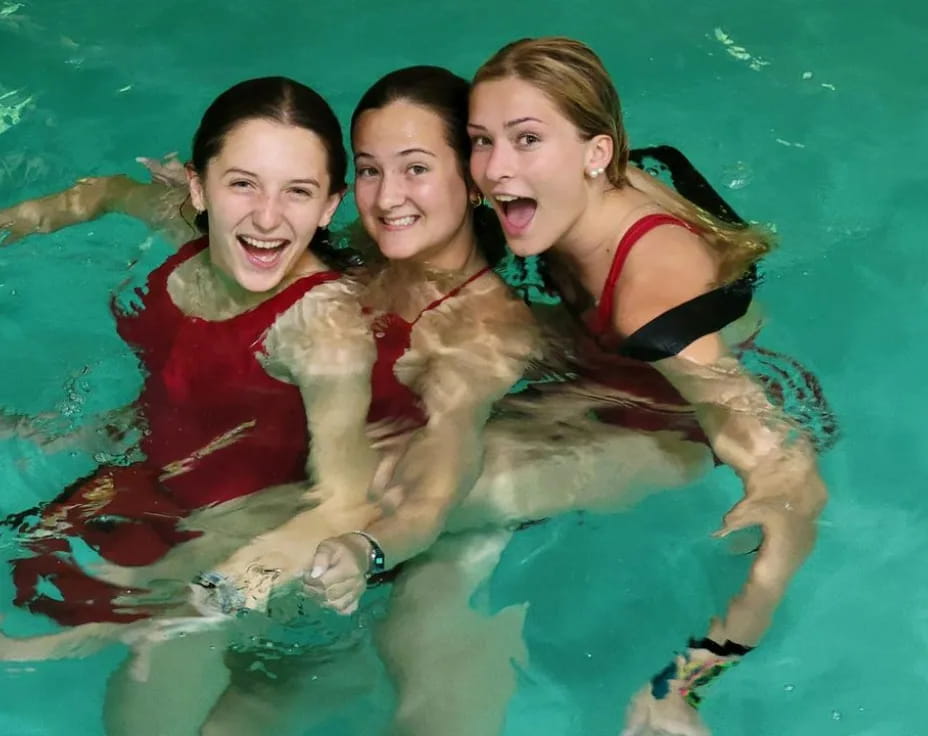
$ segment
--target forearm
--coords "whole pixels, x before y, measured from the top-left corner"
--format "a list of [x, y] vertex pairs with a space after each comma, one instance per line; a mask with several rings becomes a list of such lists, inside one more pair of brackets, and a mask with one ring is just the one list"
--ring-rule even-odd
[[698, 418], [717, 456], [737, 473], [744, 485], [744, 497], [725, 517], [721, 534], [753, 526], [761, 527], [763, 539], [744, 587], [732, 600], [725, 617], [714, 621], [709, 633], [710, 638], [722, 644], [729, 640], [753, 647], [769, 625], [774, 611], [794, 574], [813, 547], [817, 520], [827, 498], [825, 487], [819, 475], [815, 453], [810, 441], [780, 409], [769, 401], [764, 390], [733, 358], [725, 357], [710, 366], [677, 361], [667, 373], [681, 392], [696, 408]]
[[365, 529], [380, 545], [384, 552], [387, 566], [392, 567], [419, 554], [430, 547], [442, 532], [449, 512], [473, 483], [479, 472], [482, 448], [480, 434], [485, 418], [485, 412], [472, 409], [460, 409], [432, 422], [420, 431], [410, 443], [393, 476], [393, 484], [401, 498], [399, 504]]
[[745, 497], [725, 518], [723, 531], [753, 526], [760, 527], [763, 538], [754, 558], [744, 586], [732, 599], [723, 618], [713, 621], [709, 633], [710, 638], [721, 643], [729, 640], [750, 646], [756, 645], [771, 623], [774, 613], [794, 575], [813, 549], [817, 531], [817, 521], [827, 496], [824, 484], [819, 476], [811, 449], [801, 445], [785, 456], [765, 458], [744, 474]]
[[180, 210], [186, 196], [185, 190], [156, 183], [142, 183], [124, 175], [84, 178], [68, 189], [51, 195], [19, 203], [0, 212], [0, 228], [9, 232], [8, 243], [32, 233], [49, 233], [77, 224], [90, 221], [112, 212], [123, 213], [141, 220], [153, 228], [166, 230], [171, 237], [181, 238], [194, 232], [183, 220]]
[[309, 457], [309, 475], [326, 497], [347, 508], [365, 504], [370, 501], [368, 493], [377, 466], [378, 458], [369, 441], [366, 430], [366, 418], [370, 400], [370, 379], [368, 373], [360, 372], [346, 375], [314, 378], [312, 389], [303, 392], [311, 438]]
[[82, 179], [70, 188], [47, 196], [21, 202], [0, 212], [0, 227], [11, 232], [10, 241], [20, 238], [32, 233], [46, 233], [53, 232], [68, 226], [96, 219], [108, 211], [108, 200], [115, 185], [113, 181], [122, 177], [94, 177]]
[[744, 499], [725, 516], [722, 534], [751, 526], [761, 527], [763, 539], [754, 559], [745, 585], [731, 601], [724, 617], [713, 622], [709, 632], [710, 638], [722, 644], [728, 640], [751, 646], [756, 644], [770, 625], [773, 615], [793, 576], [814, 546], [818, 517], [827, 499], [826, 489], [818, 471], [816, 459], [811, 443], [780, 415], [761, 417], [735, 412], [717, 429], [716, 422], [706, 421], [716, 452], [720, 459], [734, 469], [744, 483]]

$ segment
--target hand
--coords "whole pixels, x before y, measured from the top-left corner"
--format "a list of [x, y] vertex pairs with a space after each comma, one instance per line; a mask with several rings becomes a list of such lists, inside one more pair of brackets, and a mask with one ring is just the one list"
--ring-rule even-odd
[[161, 160], [144, 157], [137, 157], [136, 161], [144, 166], [150, 172], [152, 180], [170, 187], [187, 187], [187, 178], [185, 166], [179, 159], [176, 151], [164, 156]]
[[301, 548], [283, 549], [269, 549], [268, 541], [260, 538], [238, 551], [225, 561], [214, 567], [211, 572], [222, 580], [221, 590], [216, 590], [206, 597], [219, 604], [220, 609], [234, 608], [266, 611], [271, 597], [275, 590], [296, 579], [306, 568], [306, 557], [299, 554]]
[[620, 736], [711, 736], [709, 731], [702, 722], [696, 709], [686, 702], [678, 689], [674, 688], [663, 699], [657, 699], [653, 694], [649, 683], [633, 697], [627, 712], [625, 726]]
[[46, 199], [26, 201], [6, 209], [0, 210], [0, 246], [9, 245], [33, 233], [43, 231], [43, 223], [47, 220], [48, 214], [45, 209], [51, 206]]
[[365, 537], [355, 532], [324, 540], [317, 548], [310, 570], [302, 577], [307, 593], [319, 600], [320, 604], [344, 615], [349, 615], [357, 609], [359, 601], [366, 588], [368, 571], [370, 563], [371, 545]]

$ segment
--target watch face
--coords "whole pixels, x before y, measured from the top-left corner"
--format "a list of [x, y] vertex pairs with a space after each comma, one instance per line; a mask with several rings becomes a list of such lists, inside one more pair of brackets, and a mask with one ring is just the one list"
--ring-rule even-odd
[[372, 543], [371, 562], [371, 572], [376, 573], [382, 572], [385, 568], [385, 558], [382, 550], [376, 545]]

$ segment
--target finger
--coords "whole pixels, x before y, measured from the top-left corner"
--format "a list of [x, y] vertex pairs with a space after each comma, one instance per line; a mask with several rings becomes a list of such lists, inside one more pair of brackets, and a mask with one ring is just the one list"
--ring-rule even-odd
[[329, 601], [323, 605], [343, 615], [349, 615], [356, 610], [360, 596], [357, 591], [353, 591], [336, 600]]
[[337, 546], [327, 542], [321, 542], [317, 549], [312, 562], [308, 577], [318, 579], [328, 570], [338, 562], [339, 554], [339, 549]]
[[723, 518], [722, 527], [711, 535], [717, 538], [723, 538], [735, 531], [756, 525], [760, 525], [764, 522], [755, 505], [750, 500], [743, 500], [734, 506]]
[[338, 586], [350, 581], [356, 581], [363, 578], [363, 573], [358, 567], [355, 561], [346, 555], [334, 564], [318, 578], [326, 587], [330, 589], [334, 586]]
[[312, 600], [319, 605], [323, 605], [327, 603], [326, 590], [324, 587], [313, 587], [306, 585], [304, 585], [302, 593], [308, 598]]
[[18, 234], [14, 233], [13, 228], [15, 223], [11, 221], [6, 221], [4, 222], [0, 222], [0, 245], [9, 245], [15, 242], [22, 237]]
[[344, 596], [359, 590], [363, 590], [366, 586], [362, 576], [358, 575], [354, 575], [344, 580], [326, 586], [326, 596], [331, 601], [338, 600]]

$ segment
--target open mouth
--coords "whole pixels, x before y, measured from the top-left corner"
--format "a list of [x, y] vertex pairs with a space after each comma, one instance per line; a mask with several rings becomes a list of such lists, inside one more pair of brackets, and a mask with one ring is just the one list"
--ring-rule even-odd
[[498, 195], [494, 197], [498, 206], [501, 222], [506, 233], [511, 236], [523, 234], [531, 224], [537, 210], [537, 201], [531, 198], [508, 195]]
[[383, 217], [379, 218], [381, 223], [389, 230], [401, 230], [410, 227], [416, 223], [421, 218], [417, 215], [406, 215], [408, 216], [396, 217]]
[[284, 239], [262, 239], [241, 235], [235, 236], [246, 255], [246, 259], [253, 265], [259, 268], [268, 269], [275, 267], [278, 263], [284, 251], [291, 241]]

